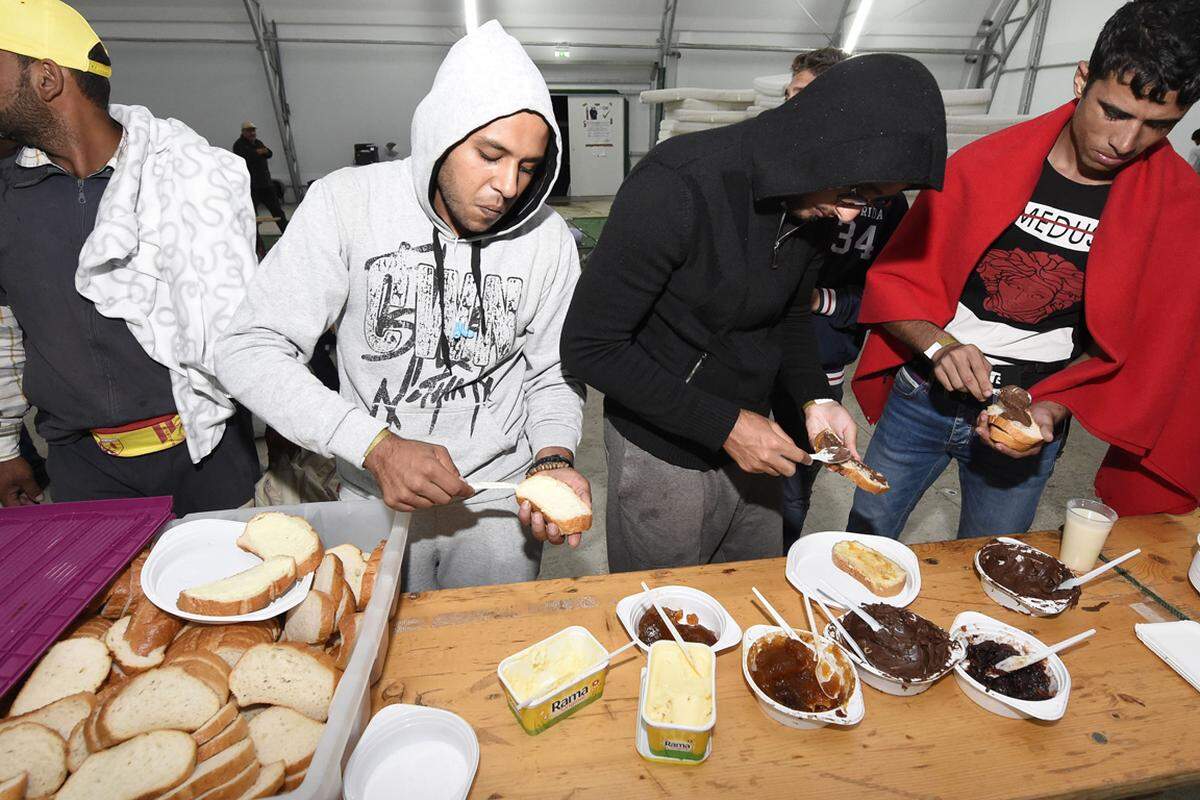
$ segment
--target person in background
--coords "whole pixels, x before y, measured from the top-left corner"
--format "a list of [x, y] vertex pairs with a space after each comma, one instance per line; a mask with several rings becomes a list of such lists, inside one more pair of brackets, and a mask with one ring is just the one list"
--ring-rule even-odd
[[[218, 352], [221, 379], [247, 406], [288, 439], [325, 456], [336, 455], [344, 498], [377, 496], [393, 508], [413, 512], [404, 562], [404, 588], [413, 591], [531, 580], [538, 576], [543, 541], [561, 545], [565, 535], [526, 504], [516, 507], [511, 489], [472, 490], [471, 482], [515, 482], [538, 471], [562, 481], [590, 505], [590, 485], [573, 466], [582, 426], [583, 390], [560, 366], [559, 332], [579, 271], [577, 250], [562, 218], [544, 204], [560, 168], [561, 144], [546, 83], [519, 43], [492, 20], [456, 42], [412, 118], [412, 156], [337, 171], [312, 184], [288, 231], [270, 251]], [[320, 337], [336, 320], [340, 391], [324, 386], [305, 365]]]
[[257, 128], [253, 122], [247, 121], [242, 124], [241, 134], [232, 147], [233, 152], [245, 160], [251, 182], [251, 194], [255, 207], [264, 206], [273, 216], [281, 232], [286, 230], [288, 220], [280, 201], [275, 184], [272, 179], [268, 162], [274, 153], [257, 138]]
[[[812, 322], [821, 363], [829, 384], [831, 396], [840, 403], [843, 398], [844, 368], [857, 359], [866, 332], [857, 324], [858, 310], [868, 268], [890, 238], [908, 208], [907, 199], [899, 194], [862, 209], [857, 218], [847, 221], [831, 219], [820, 223], [826, 230], [828, 246], [822, 257], [816, 286], [812, 294]], [[819, 463], [798, 467], [793, 475], [782, 478], [783, 549], [785, 553], [800, 536], [809, 509], [814, 482], [825, 467]], [[845, 60], [848, 56], [838, 48], [829, 47], [797, 55], [792, 63], [793, 77], [786, 90], [787, 98], [793, 97], [832, 66]], [[781, 398], [775, 405], [775, 417], [786, 430], [804, 430], [794, 405]]]
[[1194, 147], [1189, 151], [1188, 158], [1188, 162], [1197, 173], [1200, 173], [1200, 129], [1196, 129], [1191, 136]]
[[[901, 55], [871, 54], [835, 66], [801, 94], [745, 123], [668, 139], [639, 163], [619, 189], [603, 234], [580, 281], [562, 334], [563, 359], [567, 369], [604, 393], [608, 484], [606, 527], [609, 567], [615, 572], [777, 556], [781, 555], [780, 478], [811, 462], [796, 440], [831, 428], [854, 451], [856, 427], [848, 412], [833, 399], [816, 347], [811, 308], [820, 259], [829, 245], [824, 220], [853, 221], [868, 207], [911, 186], [940, 187], [945, 157], [945, 112], [935, 80], [921, 63]], [[770, 418], [776, 386], [805, 424], [791, 434]], [[869, 160], [848, 157], [869, 132], [875, 156]]]
[[111, 63], [106, 49], [84, 18], [59, 0], [0, 0], [0, 134], [22, 145], [14, 158], [0, 162], [0, 417], [0, 504], [15, 505], [36, 501], [40, 492], [18, 442], [29, 403], [38, 407], [37, 428], [49, 447], [47, 463], [56, 501], [173, 495], [175, 514], [240, 506], [250, 499], [260, 470], [248, 420], [215, 382], [212, 358], [216, 335], [229, 320], [255, 265], [249, 183], [243, 163], [229, 152], [212, 147], [180, 122], [155, 119], [145, 107], [109, 105]]
[[[859, 320], [872, 326], [853, 384], [867, 419], [878, 421], [865, 462], [888, 477], [892, 489], [879, 496], [856, 490], [847, 530], [897, 538], [916, 503], [952, 459], [958, 461], [961, 489], [960, 538], [1028, 531], [1064, 440], [1071, 415], [1111, 447], [1095, 483], [1101, 498], [1123, 515], [1193, 509], [1200, 494], [1200, 429], [1194, 425], [1194, 398], [1200, 389], [1200, 272], [1190, 268], [1200, 250], [1200, 193], [1195, 175], [1165, 139], [1200, 96], [1200, 9], [1195, 2], [1127, 2], [1106, 22], [1088, 61], [1077, 64], [1073, 100], [1045, 115], [976, 141], [957, 152], [948, 165], [945, 192], [922, 194], [868, 276]], [[1029, 390], [1034, 400], [1029, 413], [1043, 441], [1020, 453], [990, 439], [986, 409], [997, 389], [1010, 384]]]

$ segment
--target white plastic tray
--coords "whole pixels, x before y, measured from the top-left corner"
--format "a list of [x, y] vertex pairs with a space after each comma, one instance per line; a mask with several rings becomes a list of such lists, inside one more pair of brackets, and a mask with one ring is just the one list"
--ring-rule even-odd
[[381, 673], [387, 653], [382, 647], [389, 617], [398, 597], [400, 573], [409, 524], [410, 514], [393, 512], [378, 500], [360, 500], [258, 508], [248, 508], [193, 514], [165, 526], [164, 532], [194, 519], [223, 519], [244, 522], [257, 513], [277, 511], [305, 517], [318, 532], [327, 548], [347, 542], [370, 552], [383, 537], [387, 540], [371, 599], [367, 607], [350, 660], [338, 685], [331, 704], [327, 723], [303, 782], [296, 790], [278, 796], [294, 800], [339, 800], [342, 796], [342, 771], [371, 716], [369, 687], [372, 679]]
[[[741, 628], [725, 608], [711, 595], [690, 587], [673, 585], [654, 588], [656, 598], [664, 608], [682, 609], [687, 614], [696, 614], [700, 624], [717, 634], [718, 640], [711, 648], [717, 653], [739, 644], [742, 636]], [[629, 636], [638, 642], [637, 646], [644, 652], [648, 653], [649, 649], [637, 636], [637, 624], [651, 604], [644, 592], [638, 592], [619, 601], [616, 607], [616, 613]]]
[[401, 795], [428, 800], [465, 800], [478, 767], [480, 750], [477, 737], [470, 725], [457, 715], [445, 710], [406, 704], [393, 704], [382, 709], [373, 717], [355, 749], [346, 767], [344, 791], [345, 800], [389, 800]]
[[[987, 689], [968, 675], [964, 660], [955, 665], [956, 680], [963, 693], [980, 707], [1000, 716], [1016, 719], [1035, 719], [1048, 722], [1060, 719], [1067, 709], [1071, 687], [1071, 680], [1068, 670], [1058, 655], [1052, 654], [1044, 660], [1056, 692], [1052, 699], [1037, 701], [1019, 700]], [[1011, 644], [1021, 653], [1030, 653], [1045, 646], [1042, 642], [1032, 635], [978, 612], [964, 611], [956, 617], [950, 629], [951, 639], [963, 639], [965, 645], [976, 635]]]
[[241, 521], [212, 519], [198, 519], [175, 525], [162, 534], [152, 548], [141, 573], [141, 586], [148, 599], [156, 606], [169, 613], [188, 620], [209, 623], [229, 623], [265, 620], [282, 614], [304, 601], [313, 582], [312, 572], [295, 583], [290, 590], [262, 609], [241, 615], [218, 616], [186, 612], [178, 608], [177, 601], [181, 591], [227, 577], [262, 563], [261, 558], [238, 547], [236, 541], [245, 529], [245, 523]]
[[[787, 579], [795, 588], [810, 595], [818, 595], [830, 605], [841, 607], [840, 603], [820, 590], [819, 583], [823, 579], [851, 600], [860, 604], [881, 603], [902, 608], [910, 604], [919, 594], [921, 583], [919, 561], [915, 553], [901, 542], [882, 536], [836, 531], [827, 531], [803, 535], [788, 551], [785, 570]], [[874, 594], [861, 583], [835, 566], [832, 559], [832, 549], [836, 543], [845, 540], [855, 540], [878, 551], [897, 563], [907, 574], [906, 585], [900, 593], [892, 597], [882, 597]]]

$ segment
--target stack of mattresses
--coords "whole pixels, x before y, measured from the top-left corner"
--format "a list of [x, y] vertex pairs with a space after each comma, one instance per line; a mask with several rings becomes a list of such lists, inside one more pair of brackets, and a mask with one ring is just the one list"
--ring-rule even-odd
[[664, 108], [663, 120], [658, 133], [658, 143], [676, 135], [721, 127], [748, 119], [746, 109], [754, 102], [754, 92], [750, 90], [730, 90], [695, 88], [675, 88], [641, 92], [640, 99], [645, 104], [662, 104]]

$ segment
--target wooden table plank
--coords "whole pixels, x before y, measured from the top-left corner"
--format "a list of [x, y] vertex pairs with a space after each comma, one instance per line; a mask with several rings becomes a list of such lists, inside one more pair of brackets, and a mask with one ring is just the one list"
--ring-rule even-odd
[[[1097, 635], [1065, 656], [1074, 684], [1067, 716], [1053, 725], [999, 718], [972, 704], [949, 676], [922, 695], [900, 699], [866, 688], [867, 716], [855, 729], [788, 730], [762, 715], [740, 672], [740, 647], [718, 657], [718, 718], [712, 758], [698, 767], [651, 764], [634, 750], [638, 673], [645, 660], [637, 650], [620, 657], [611, 669], [604, 697], [535, 738], [524, 734], [507, 708], [494, 671], [500, 659], [568, 625], [584, 625], [610, 648], [629, 641], [613, 611], [618, 599], [637, 590], [643, 577], [654, 585], [683, 582], [716, 596], [743, 627], [768, 620], [751, 602], [750, 585], [757, 585], [793, 623], [804, 619], [798, 594], [786, 583], [783, 559], [407, 595], [402, 598], [385, 673], [374, 692], [373, 703], [408, 702], [446, 708], [464, 717], [476, 730], [483, 754], [471, 798], [578, 797], [705, 797], [752, 791], [757, 797], [888, 798], [1028, 798], [1119, 797], [1200, 781], [1200, 740], [1193, 733], [1200, 695], [1134, 638], [1133, 625], [1146, 619], [1137, 609], [1153, 602], [1133, 584], [1114, 574], [1087, 586], [1079, 607], [1055, 619], [1035, 619], [1004, 610], [986, 598], [970, 565], [979, 540], [915, 546], [922, 563], [922, 592], [911, 608], [947, 627], [959, 610], [979, 610], [1052, 642], [1092, 626]], [[1159, 544], [1160, 518], [1121, 520], [1105, 553], [1120, 554], [1133, 539]], [[1056, 533], [1030, 535], [1030, 543], [1057, 553]], [[1184, 555], [1163, 537], [1163, 556], [1176, 563]]]
[[1178, 611], [1191, 619], [1200, 620], [1200, 595], [1187, 578], [1187, 570], [1197, 549], [1196, 536], [1200, 529], [1200, 511], [1184, 516], [1171, 516], [1163, 515], [1139, 521], [1135, 527], [1126, 532], [1127, 520], [1119, 520], [1104, 550], [1104, 555], [1112, 559], [1135, 547], [1142, 547], [1143, 553], [1118, 568], [1127, 571], [1130, 577]]

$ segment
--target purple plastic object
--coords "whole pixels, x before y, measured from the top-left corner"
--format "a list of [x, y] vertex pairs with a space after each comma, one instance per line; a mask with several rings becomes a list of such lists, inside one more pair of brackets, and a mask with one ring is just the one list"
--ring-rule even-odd
[[4, 696], [90, 602], [120, 572], [172, 515], [172, 497], [154, 497], [27, 506], [0, 509], [0, 585], [6, 588], [0, 599], [0, 697]]

